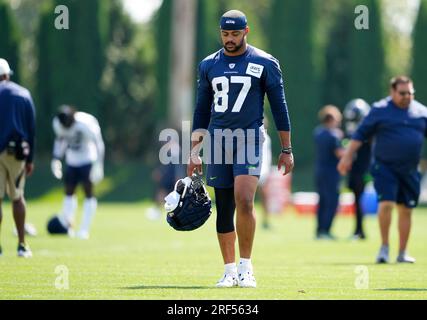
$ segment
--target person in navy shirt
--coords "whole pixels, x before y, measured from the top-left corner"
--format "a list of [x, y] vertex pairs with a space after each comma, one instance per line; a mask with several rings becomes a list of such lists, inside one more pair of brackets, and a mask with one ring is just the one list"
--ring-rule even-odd
[[[251, 255], [255, 230], [254, 198], [262, 165], [262, 146], [264, 142], [265, 129], [263, 125], [264, 97], [268, 96], [276, 127], [281, 139], [282, 151], [278, 161], [278, 169], [284, 168], [284, 174], [291, 172], [294, 166], [290, 135], [290, 123], [285, 96], [282, 74], [278, 60], [267, 53], [247, 44], [247, 36], [249, 32], [246, 16], [238, 10], [231, 10], [222, 16], [220, 24], [223, 48], [203, 60], [200, 64], [196, 106], [193, 121], [192, 149], [187, 168], [187, 175], [191, 176], [195, 170], [202, 174], [202, 161], [199, 154], [203, 141], [203, 156], [210, 154], [207, 160], [207, 184], [215, 188], [217, 215], [217, 234], [225, 266], [224, 275], [217, 284], [218, 287], [232, 287], [238, 285], [242, 287], [256, 287], [251, 260]], [[235, 252], [236, 232], [239, 244], [240, 262], [237, 268], [235, 261]], [[236, 230], [234, 224], [234, 212], [237, 208]]]
[[315, 184], [319, 197], [319, 201], [317, 211], [317, 222], [316, 239], [322, 239], [333, 240], [334, 236], [330, 234], [332, 225], [338, 206], [339, 200], [339, 190], [340, 176], [336, 168], [340, 157], [342, 156], [343, 150], [341, 143], [343, 136], [343, 132], [339, 129], [342, 119], [342, 115], [338, 108], [332, 105], [328, 105], [321, 109], [319, 113], [319, 119], [321, 123], [314, 131], [314, 137], [316, 149], [315, 174]]
[[371, 171], [374, 181], [375, 188], [378, 195], [379, 207], [378, 212], [382, 243], [377, 259], [377, 263], [389, 263], [389, 232], [393, 207], [397, 204], [399, 216], [399, 231], [400, 241], [397, 262], [404, 263], [414, 263], [415, 259], [409, 256], [406, 251], [411, 227], [411, 212], [417, 205], [420, 192], [420, 174], [417, 169], [421, 156], [422, 145], [427, 132], [427, 108], [414, 99], [415, 92], [412, 80], [404, 75], [391, 79], [390, 96], [374, 104], [372, 109], [353, 136], [344, 156], [337, 167], [343, 176], [351, 169], [354, 153], [362, 146], [363, 142], [373, 137], [375, 138], [373, 149], [374, 162]]
[[[25, 242], [25, 222], [26, 208], [24, 194], [25, 179], [32, 174], [34, 167], [33, 163], [35, 131], [35, 110], [32, 98], [28, 90], [11, 81], [9, 77], [13, 74], [7, 61], [0, 58], [0, 226], [2, 218], [1, 204], [6, 192], [12, 202], [13, 213], [18, 236], [18, 256], [27, 258], [33, 256], [29, 247]], [[0, 245], [0, 256], [2, 253], [2, 249]]]
[[[357, 240], [366, 238], [363, 226], [363, 222], [364, 214], [361, 202], [362, 195], [369, 177], [369, 169], [371, 162], [371, 140], [364, 141], [364, 142], [355, 155], [354, 161], [348, 176], [348, 186], [352, 191], [355, 197], [355, 209], [356, 227], [352, 239]], [[370, 105], [362, 99], [354, 99], [349, 102], [344, 109], [345, 131], [346, 139], [351, 139], [360, 124], [370, 111]]]

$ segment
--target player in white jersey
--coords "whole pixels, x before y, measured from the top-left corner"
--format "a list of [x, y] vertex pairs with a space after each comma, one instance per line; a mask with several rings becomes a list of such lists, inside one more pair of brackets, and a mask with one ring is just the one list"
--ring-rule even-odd
[[[65, 186], [65, 197], [62, 211], [58, 218], [61, 223], [71, 236], [73, 234], [75, 213], [78, 205], [75, 192], [78, 185], [82, 184], [86, 198], [83, 205], [83, 216], [80, 229], [76, 235], [82, 239], [89, 239], [90, 225], [96, 211], [97, 205], [97, 201], [93, 193], [93, 186], [101, 181], [104, 176], [104, 172], [103, 165], [105, 148], [99, 124], [96, 118], [88, 113], [78, 112], [73, 108], [69, 106], [62, 106], [58, 114], [53, 120], [53, 127], [56, 137], [53, 150], [53, 159], [51, 163], [52, 174], [58, 179], [63, 179]], [[62, 160], [65, 154], [66, 167], [63, 175]]]

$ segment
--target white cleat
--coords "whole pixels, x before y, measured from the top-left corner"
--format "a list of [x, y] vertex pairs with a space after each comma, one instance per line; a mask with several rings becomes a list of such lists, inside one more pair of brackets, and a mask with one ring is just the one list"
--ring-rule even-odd
[[237, 274], [224, 274], [222, 278], [217, 282], [216, 287], [219, 288], [229, 288], [234, 287], [238, 285], [238, 281]]
[[239, 273], [238, 282], [238, 286], [244, 288], [256, 288], [256, 281], [252, 271], [251, 270], [247, 270], [245, 271], [241, 271], [241, 273]]
[[76, 234], [75, 230], [71, 227], [70, 226], [67, 232], [68, 237], [74, 239], [72, 238], [76, 238]]
[[88, 240], [89, 238], [89, 232], [80, 230], [77, 234], [76, 237], [79, 239], [84, 240]]

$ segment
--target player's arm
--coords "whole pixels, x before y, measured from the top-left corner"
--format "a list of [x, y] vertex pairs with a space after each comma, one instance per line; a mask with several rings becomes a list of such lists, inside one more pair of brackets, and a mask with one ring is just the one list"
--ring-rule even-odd
[[96, 127], [93, 133], [93, 137], [97, 150], [98, 158], [98, 162], [104, 162], [105, 152], [105, 145], [103, 140], [101, 131], [100, 127], [98, 123], [96, 123]]
[[337, 167], [338, 170], [341, 175], [346, 175], [351, 169], [354, 157], [357, 151], [358, 151], [365, 141], [367, 141], [373, 136], [377, 126], [379, 115], [379, 110], [373, 108], [367, 116], [363, 121], [354, 134], [343, 154]]
[[333, 147], [334, 153], [337, 159], [341, 159], [344, 155], [345, 154], [345, 150], [342, 145], [342, 140], [343, 134], [340, 130], [339, 135], [335, 136], [333, 136]]
[[60, 160], [64, 157], [68, 144], [63, 134], [63, 129], [57, 117], [56, 119], [56, 116], [53, 120], [52, 124], [53, 130], [55, 134], [55, 138], [53, 146], [53, 150], [52, 154], [54, 159]]
[[92, 168], [90, 174], [90, 178], [91, 182], [96, 184], [102, 181], [104, 177], [104, 167], [105, 145], [102, 136], [101, 129], [99, 124], [97, 120], [93, 117], [93, 122], [90, 127], [88, 127], [89, 134], [95, 145], [97, 150], [97, 158], [96, 162], [92, 164]]
[[35, 110], [34, 104], [32, 99], [30, 95], [28, 102], [28, 112], [26, 113], [27, 119], [28, 144], [29, 144], [30, 151], [28, 157], [26, 161], [26, 175], [29, 176], [33, 173], [34, 167], [33, 161], [35, 149]]
[[340, 174], [342, 175], [346, 175], [350, 170], [351, 169], [354, 156], [363, 143], [362, 141], [352, 139], [343, 154], [341, 158], [337, 168]]
[[280, 137], [282, 149], [278, 162], [278, 169], [281, 170], [284, 166], [284, 171], [283, 175], [290, 173], [294, 167], [294, 160], [292, 151], [290, 122], [287, 104], [285, 94], [283, 78], [279, 63], [276, 59], [266, 68], [265, 85], [267, 96], [270, 103], [274, 121]]
[[200, 151], [202, 147], [203, 139], [207, 131], [206, 131], [209, 125], [211, 114], [211, 108], [213, 101], [213, 91], [202, 62], [199, 67], [199, 74], [196, 103], [196, 106], [193, 118], [193, 127], [191, 139], [191, 151], [188, 162], [187, 169], [187, 176], [191, 176], [196, 168], [198, 173], [202, 175], [202, 162], [200, 156]]
[[51, 165], [51, 170], [54, 177], [60, 180], [63, 176], [62, 165], [61, 161], [63, 158], [68, 147], [68, 143], [63, 135], [63, 129], [57, 117], [55, 117], [52, 124], [54, 133], [55, 133], [55, 138], [53, 146]]

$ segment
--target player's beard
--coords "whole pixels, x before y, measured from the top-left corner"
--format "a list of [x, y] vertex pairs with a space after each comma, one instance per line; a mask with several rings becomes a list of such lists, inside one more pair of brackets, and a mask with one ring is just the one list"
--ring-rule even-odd
[[228, 49], [227, 46], [229, 44], [235, 44], [230, 42], [229, 42], [224, 45], [224, 48], [227, 52], [232, 53], [238, 52], [243, 46], [244, 44], [244, 37], [241, 42], [239, 43], [241, 44], [235, 45], [234, 49]]

